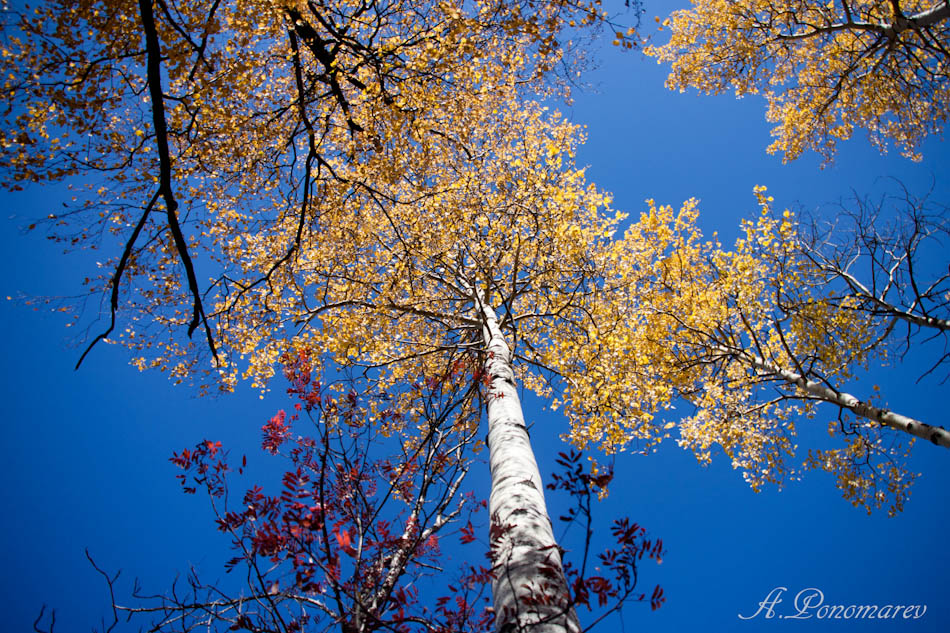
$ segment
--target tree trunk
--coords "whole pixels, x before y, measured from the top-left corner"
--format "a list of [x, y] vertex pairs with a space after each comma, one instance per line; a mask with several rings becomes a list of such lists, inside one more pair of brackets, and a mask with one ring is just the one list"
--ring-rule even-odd
[[495, 576], [492, 587], [496, 632], [501, 633], [579, 633], [581, 629], [575, 612], [569, 603], [569, 594], [560, 556], [546, 508], [540, 475], [529, 440], [511, 362], [511, 352], [500, 330], [496, 315], [490, 307], [482, 306], [483, 335], [488, 351], [485, 368], [490, 379], [488, 394], [488, 441], [491, 482], [490, 498], [492, 563]]

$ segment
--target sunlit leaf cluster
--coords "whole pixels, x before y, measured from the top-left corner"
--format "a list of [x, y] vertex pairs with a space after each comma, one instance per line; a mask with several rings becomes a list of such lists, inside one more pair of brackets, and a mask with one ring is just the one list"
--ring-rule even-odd
[[[633, 443], [643, 449], [678, 427], [678, 445], [693, 451], [701, 463], [706, 463], [722, 451], [754, 489], [799, 478], [803, 469], [819, 468], [834, 472], [845, 495], [859, 505], [900, 510], [912, 478], [901, 465], [906, 452], [893, 432], [869, 421], [851, 418], [824, 394], [803, 387], [797, 377], [819, 382], [835, 391], [853, 379], [855, 373], [886, 351], [880, 340], [888, 324], [829, 292], [828, 277], [802, 253], [798, 227], [790, 213], [775, 214], [764, 188], [755, 189], [761, 211], [757, 220], [744, 222], [743, 233], [729, 251], [715, 238], [705, 241], [697, 226], [697, 204], [689, 200], [678, 210], [649, 202], [649, 209], [614, 246], [611, 276], [588, 309], [599, 316], [600, 330], [589, 337], [595, 343], [575, 358], [577, 381], [565, 394], [565, 407], [573, 422], [571, 440], [582, 447], [593, 443], [611, 453]], [[830, 427], [832, 446], [843, 441], [847, 447], [818, 450], [805, 459], [798, 458], [799, 427], [813, 417], [838, 415]], [[654, 419], [658, 412], [675, 407], [679, 410]], [[567, 359], [564, 342], [554, 353]], [[812, 429], [806, 444], [821, 440]]]
[[737, 96], [760, 94], [768, 100], [767, 119], [776, 125], [769, 150], [791, 160], [812, 149], [830, 161], [839, 141], [849, 139], [857, 130], [867, 130], [871, 141], [882, 149], [892, 142], [905, 154], [919, 160], [921, 140], [943, 130], [950, 104], [950, 8], [936, 0], [887, 1], [883, 0], [693, 0], [691, 9], [675, 11], [665, 23], [672, 35], [666, 44], [648, 49], [647, 53], [673, 65], [667, 86], [681, 90], [695, 88], [708, 94], [733, 90]]
[[[283, 266], [305, 266], [305, 244], [314, 235], [342, 237], [347, 227], [329, 228], [321, 214], [333, 206], [350, 211], [370, 199], [393, 205], [395, 189], [429, 187], [418, 169], [430, 143], [459, 144], [466, 109], [500, 84], [541, 93], [560, 90], [559, 75], [573, 66], [564, 29], [595, 25], [606, 17], [596, 2], [465, 2], [329, 0], [319, 2], [255, 0], [139, 3], [110, 1], [48, 2], [5, 10], [2, 53], [4, 111], [0, 134], [0, 167], [7, 188], [83, 175], [86, 186], [75, 192], [72, 207], [49, 213], [47, 231], [67, 246], [126, 253], [101, 261], [101, 275], [86, 280], [91, 300], [120, 288], [111, 312], [127, 319], [109, 337], [141, 350], [139, 366], [159, 368], [182, 380], [209, 362], [193, 362], [205, 349], [181, 334], [195, 330], [191, 305], [205, 301], [209, 340], [248, 326], [227, 317], [246, 303], [245, 294], [260, 286], [275, 289]], [[215, 364], [225, 371], [225, 385], [233, 383], [236, 359], [223, 349]], [[158, 50], [147, 49], [146, 13], [155, 23]], [[154, 59], [161, 71], [150, 80], [145, 66]], [[155, 128], [159, 104], [164, 111], [164, 129]], [[186, 283], [182, 268], [195, 273], [196, 284]], [[166, 350], [155, 349], [154, 340], [164, 337]], [[160, 157], [163, 142], [170, 148], [167, 160]], [[109, 312], [104, 303], [92, 312]]]

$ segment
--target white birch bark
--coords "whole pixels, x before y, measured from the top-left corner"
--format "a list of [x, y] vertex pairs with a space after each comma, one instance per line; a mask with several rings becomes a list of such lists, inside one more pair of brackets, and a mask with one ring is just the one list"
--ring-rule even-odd
[[762, 375], [777, 377], [796, 386], [809, 395], [847, 409], [860, 416], [886, 426], [905, 432], [943, 447], [950, 448], [950, 431], [942, 427], [930, 425], [915, 419], [865, 403], [851, 394], [833, 389], [822, 383], [808, 379], [796, 373], [771, 364], [756, 356], [751, 356], [752, 366]]
[[[944, 331], [950, 331], [950, 320], [933, 317], [922, 314], [916, 314], [910, 310], [903, 309], [882, 299], [873, 293], [855, 277], [846, 271], [834, 265], [820, 265], [823, 270], [843, 279], [858, 299], [871, 302], [878, 309], [873, 312], [880, 313], [923, 327], [935, 328]], [[893, 274], [887, 283], [889, 287], [893, 281]], [[919, 299], [913, 302], [920, 309]], [[808, 256], [814, 261], [813, 256]]]
[[[489, 507], [492, 523], [492, 562], [495, 575], [492, 586], [495, 629], [499, 633], [580, 633], [581, 629], [574, 609], [568, 606], [569, 595], [561, 560], [544, 500], [541, 478], [528, 435], [511, 362], [511, 352], [500, 330], [496, 315], [490, 307], [481, 306], [484, 320], [483, 336], [489, 352], [485, 368], [490, 379], [488, 394], [488, 441], [491, 484]], [[539, 604], [537, 599], [543, 597], [548, 604]]]

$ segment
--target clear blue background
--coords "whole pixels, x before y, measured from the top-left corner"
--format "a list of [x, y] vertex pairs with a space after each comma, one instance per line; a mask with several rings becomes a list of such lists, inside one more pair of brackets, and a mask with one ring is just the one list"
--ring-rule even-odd
[[[138, 373], [120, 349], [99, 345], [78, 373], [72, 369], [82, 349], [69, 346], [72, 332], [63, 328], [66, 318], [22, 305], [18, 295], [73, 295], [83, 277], [95, 271], [92, 258], [63, 255], [56, 246], [20, 229], [60, 204], [62, 189], [3, 196], [2, 244], [8, 265], [1, 294], [0, 321], [6, 334], [2, 366], [4, 412], [0, 539], [0, 592], [6, 604], [4, 630], [27, 631], [44, 602], [57, 609], [57, 631], [87, 630], [108, 614], [106, 587], [82, 555], [86, 546], [106, 570], [124, 569], [119, 589], [127, 592], [137, 575], [147, 590], [159, 591], [194, 564], [208, 580], [222, 575], [228, 540], [215, 531], [205, 499], [181, 494], [168, 456], [204, 438], [219, 439], [238, 453], [248, 452], [251, 467], [265, 479], [281, 464], [254, 451], [263, 421], [290, 403], [277, 388], [264, 399], [244, 383], [233, 396], [202, 400], [156, 373]], [[671, 442], [653, 456], [621, 455], [610, 499], [596, 508], [602, 519], [625, 513], [664, 540], [668, 552], [662, 565], [645, 564], [641, 575], [646, 591], [660, 582], [669, 600], [658, 612], [634, 605], [623, 616], [626, 631], [950, 631], [948, 551], [950, 451], [922, 443], [915, 447], [911, 468], [922, 474], [902, 515], [889, 520], [883, 513], [870, 516], [842, 500], [830, 477], [816, 472], [780, 491], [772, 488], [755, 495], [723, 458], [704, 469]], [[766, 184], [778, 205], [820, 212], [855, 192], [894, 190], [887, 178], [898, 177], [913, 191], [933, 190], [936, 201], [950, 202], [945, 176], [950, 160], [947, 144], [935, 138], [924, 146], [925, 162], [914, 164], [894, 153], [882, 157], [862, 137], [841, 145], [835, 165], [822, 170], [813, 154], [787, 166], [763, 151], [770, 141], [762, 99], [681, 95], [663, 89], [665, 69], [635, 54], [622, 54], [604, 42], [600, 68], [586, 77], [597, 90], [583, 92], [565, 112], [588, 127], [589, 141], [579, 156], [592, 180], [615, 194], [614, 207], [638, 214], [646, 198], [676, 205], [693, 196], [700, 198], [703, 230], [730, 240], [737, 234], [738, 219], [756, 214], [752, 186]], [[775, 612], [790, 614], [791, 595], [809, 586], [823, 590], [827, 604], [927, 604], [923, 619], [879, 622], [741, 619], [778, 585], [790, 590]], [[905, 365], [876, 370], [852, 386], [861, 395], [876, 381], [892, 408], [931, 423], [946, 425], [947, 386], [932, 377], [915, 383], [920, 365], [911, 357]], [[551, 472], [564, 422], [529, 400], [528, 412], [542, 472]], [[823, 420], [803, 426], [804, 440], [824, 434]], [[487, 471], [473, 474], [478, 489], [488, 491]], [[646, 18], [663, 14], [664, 5], [650, 4]], [[602, 624], [601, 631], [619, 630], [620, 620]]]

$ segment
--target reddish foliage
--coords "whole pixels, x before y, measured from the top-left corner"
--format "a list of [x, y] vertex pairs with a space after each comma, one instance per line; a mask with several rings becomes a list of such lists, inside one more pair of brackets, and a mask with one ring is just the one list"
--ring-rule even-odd
[[[564, 490], [575, 498], [576, 504], [559, 520], [570, 523], [580, 520], [585, 522], [588, 537], [583, 554], [581, 568], [576, 568], [565, 562], [565, 573], [573, 594], [572, 603], [592, 609], [592, 597], [596, 599], [596, 607], [605, 608], [612, 600], [615, 604], [609, 611], [617, 610], [627, 601], [645, 602], [646, 595], [634, 593], [638, 578], [638, 563], [645, 557], [662, 563], [663, 547], [661, 539], [653, 540], [646, 538], [646, 530], [626, 517], [614, 520], [611, 531], [616, 544], [597, 555], [599, 562], [598, 570], [610, 572], [612, 577], [598, 575], [586, 577], [585, 572], [592, 522], [592, 495], [606, 488], [613, 478], [612, 469], [596, 474], [586, 472], [581, 459], [582, 454], [573, 450], [569, 453], [560, 452], [556, 462], [564, 469], [564, 473], [554, 473], [547, 488]], [[659, 608], [665, 600], [662, 589], [657, 584], [649, 601], [652, 610]]]
[[[286, 420], [286, 413], [281, 409], [274, 417], [269, 420], [262, 428], [263, 435], [262, 448], [266, 451], [272, 454], [276, 454], [281, 444], [289, 438], [290, 434], [290, 426]], [[297, 419], [294, 415], [291, 421]]]
[[[270, 610], [252, 615], [241, 613], [228, 620], [230, 630], [266, 630], [269, 619], [280, 619], [280, 630], [301, 630], [307, 619], [289, 617], [300, 596], [319, 596], [338, 611], [341, 621], [357, 618], [363, 630], [419, 631], [418, 622], [426, 622], [425, 632], [488, 631], [493, 620], [485, 609], [486, 569], [467, 566], [459, 571], [451, 595], [426, 605], [416, 586], [424, 583], [428, 567], [443, 563], [438, 532], [457, 519], [466, 520], [470, 543], [475, 543], [471, 514], [485, 505], [460, 492], [426, 495], [427, 489], [463, 478], [469, 458], [445, 448], [473, 444], [475, 435], [448, 415], [439, 433], [428, 432], [414, 438], [384, 438], [361, 422], [367, 403], [354, 388], [338, 397], [314, 380], [307, 355], [301, 355], [286, 364], [289, 393], [297, 398], [295, 410], [313, 419], [313, 436], [294, 437], [293, 429], [302, 420], [281, 410], [263, 425], [261, 447], [266, 452], [289, 460], [278, 495], [267, 495], [259, 484], [249, 488], [236, 508], [227, 506], [227, 457], [219, 442], [203, 442], [170, 458], [183, 472], [178, 477], [189, 494], [203, 486], [215, 501], [218, 529], [231, 535], [236, 555], [226, 565], [227, 570], [246, 566], [260, 596], [266, 594]], [[442, 377], [424, 380], [413, 396], [425, 400], [426, 410], [445, 415], [444, 406], [458, 406]], [[384, 420], [399, 421], [403, 413], [380, 406]], [[451, 372], [467, 373], [468, 363], [459, 363]], [[377, 403], [395, 400], [386, 394], [376, 394]]]
[[[468, 360], [454, 362], [444, 375], [419, 380], [408, 393], [435, 422], [415, 426], [419, 435], [384, 438], [364, 418], [368, 409], [376, 409], [383, 421], [398, 422], [405, 416], [391, 403], [407, 401], [367, 389], [338, 389], [315, 380], [305, 353], [287, 362], [285, 371], [298, 414], [313, 420], [313, 436], [293, 434], [302, 420], [281, 410], [262, 427], [261, 449], [288, 461], [277, 495], [267, 494], [260, 484], [249, 487], [234, 507], [229, 506], [227, 455], [220, 443], [206, 440], [170, 458], [183, 472], [177, 476], [187, 494], [204, 487], [212, 500], [218, 529], [230, 535], [235, 554], [226, 564], [227, 571], [242, 567], [251, 586], [221, 608], [222, 588], [190, 579], [194, 596], [186, 600], [162, 595], [162, 613], [168, 614], [167, 626], [159, 622], [153, 630], [193, 630], [211, 613], [231, 630], [301, 630], [392, 631], [399, 633], [488, 633], [495, 624], [486, 593], [494, 578], [489, 566], [466, 564], [449, 579], [430, 576], [461, 548], [480, 547], [472, 514], [488, 504], [457, 488], [472, 458], [454, 447], [470, 448], [477, 434], [466, 424], [458, 424], [458, 386], [466, 384], [474, 372]], [[644, 557], [661, 561], [662, 541], [646, 539], [646, 530], [624, 518], [612, 523], [613, 544], [598, 555], [598, 575], [587, 575], [588, 551], [592, 541], [592, 495], [611, 483], [612, 471], [592, 473], [585, 470], [579, 452], [559, 454], [561, 472], [553, 474], [548, 488], [566, 491], [574, 503], [561, 520], [586, 523], [579, 566], [563, 561], [569, 591], [565, 594], [553, 557], [564, 552], [552, 544], [527, 594], [520, 597], [525, 609], [544, 604], [572, 610], [580, 605], [598, 613], [595, 622], [631, 601], [648, 602], [654, 610], [666, 600], [658, 585], [649, 597], [636, 592], [638, 564]], [[488, 543], [498, 543], [512, 526], [491, 520]], [[322, 609], [299, 609], [317, 600]], [[445, 540], [450, 528], [458, 538]], [[245, 604], [255, 604], [254, 610], [241, 610]], [[197, 598], [202, 590], [211, 602]]]

